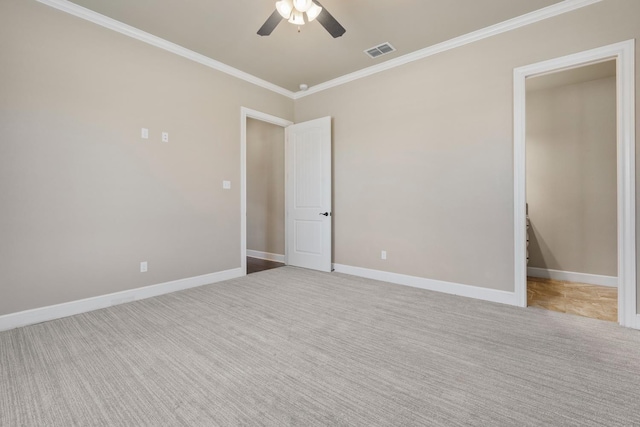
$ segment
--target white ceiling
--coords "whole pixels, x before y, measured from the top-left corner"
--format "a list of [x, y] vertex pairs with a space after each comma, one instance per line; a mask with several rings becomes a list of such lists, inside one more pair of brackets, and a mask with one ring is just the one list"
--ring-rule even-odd
[[[77, 4], [221, 62], [292, 91], [297, 91], [301, 82], [312, 86], [332, 79], [507, 20], [561, 2], [557, 0], [323, 0], [322, 4], [348, 30], [343, 37], [334, 39], [316, 22], [304, 25], [298, 34], [297, 27], [283, 20], [269, 37], [261, 37], [255, 33], [276, 7], [274, 0], [72, 0]], [[384, 42], [390, 42], [398, 51], [375, 59], [368, 58], [362, 51]]]

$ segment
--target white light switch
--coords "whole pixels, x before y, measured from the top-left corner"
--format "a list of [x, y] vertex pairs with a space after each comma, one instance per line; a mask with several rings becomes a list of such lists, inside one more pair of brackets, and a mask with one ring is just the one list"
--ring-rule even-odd
[[148, 271], [148, 266], [147, 262], [141, 262], [140, 265], [140, 272], [142, 272], [143, 273]]
[[229, 181], [223, 181], [223, 189], [231, 189], [231, 182]]
[[384, 250], [382, 250], [381, 253], [381, 258], [382, 260], [386, 260], [387, 258], [387, 252]]
[[169, 136], [168, 132], [162, 132], [162, 142], [169, 142]]
[[149, 137], [149, 130], [146, 128], [142, 128], [141, 131], [141, 138], [144, 139], [148, 139]]

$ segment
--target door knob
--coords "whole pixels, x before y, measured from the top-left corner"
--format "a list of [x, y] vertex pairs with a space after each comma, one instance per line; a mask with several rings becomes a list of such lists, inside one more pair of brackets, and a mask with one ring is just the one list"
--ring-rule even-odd
[[322, 215], [326, 217], [327, 217], [331, 214], [328, 212], [323, 212], [325, 213], [321, 213], [318, 215]]

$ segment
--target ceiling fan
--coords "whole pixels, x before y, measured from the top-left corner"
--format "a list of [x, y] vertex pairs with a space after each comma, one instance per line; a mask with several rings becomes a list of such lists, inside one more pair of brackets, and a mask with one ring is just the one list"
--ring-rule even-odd
[[346, 31], [344, 27], [316, 0], [281, 0], [276, 2], [276, 9], [259, 30], [257, 34], [261, 36], [269, 36], [282, 19], [286, 19], [291, 23], [299, 26], [305, 24], [305, 15], [306, 13], [307, 23], [317, 19], [320, 24], [335, 38], [342, 36]]

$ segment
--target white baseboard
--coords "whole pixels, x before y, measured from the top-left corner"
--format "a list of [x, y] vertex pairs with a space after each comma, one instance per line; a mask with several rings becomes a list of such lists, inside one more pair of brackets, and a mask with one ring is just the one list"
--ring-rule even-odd
[[3, 331], [87, 312], [137, 300], [139, 300], [187, 289], [241, 277], [243, 272], [239, 268], [219, 272], [162, 283], [85, 299], [8, 314], [0, 317], [0, 331]]
[[367, 278], [413, 287], [434, 291], [455, 295], [511, 305], [517, 306], [517, 300], [514, 292], [510, 292], [461, 284], [430, 279], [364, 268], [338, 264], [334, 264], [335, 273], [337, 272]]
[[532, 277], [549, 279], [589, 284], [612, 287], [618, 287], [618, 278], [614, 276], [595, 275], [591, 274], [573, 272], [539, 268], [533, 267], [527, 267], [527, 275]]
[[285, 256], [283, 255], [270, 253], [266, 252], [250, 250], [246, 251], [248, 257], [256, 258], [261, 259], [278, 262], [284, 263], [285, 261]]

